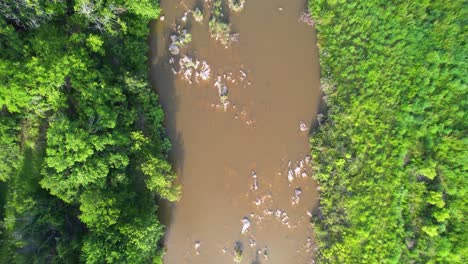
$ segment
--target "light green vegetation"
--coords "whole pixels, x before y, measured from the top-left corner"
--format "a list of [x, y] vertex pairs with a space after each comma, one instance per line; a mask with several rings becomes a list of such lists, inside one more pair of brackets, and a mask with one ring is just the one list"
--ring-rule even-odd
[[222, 5], [222, 0], [214, 0], [211, 18], [209, 22], [210, 33], [212, 38], [214, 38], [218, 41], [224, 46], [226, 46], [230, 43], [231, 35], [230, 37], [231, 31], [231, 27], [229, 23], [227, 23], [224, 17]]
[[182, 48], [188, 44], [192, 41], [192, 36], [188, 31], [184, 29], [181, 33], [179, 37], [178, 36], [177, 45], [181, 48]]
[[243, 252], [240, 246], [238, 245], [236, 245], [234, 249], [234, 254], [233, 261], [236, 263], [241, 263], [243, 259]]
[[328, 120], [311, 139], [315, 176], [320, 186], [320, 212], [314, 223], [320, 246], [318, 258], [322, 263], [466, 263], [468, 254], [467, 213], [468, 170], [467, 107], [467, 29], [468, 7], [465, 1], [400, 1], [392, 2], [375, 0], [363, 1], [309, 0], [309, 7], [317, 26], [322, 72], [322, 83], [328, 105]]
[[246, 0], [228, 0], [228, 4], [230, 9], [235, 12], [239, 12], [243, 10]]
[[157, 244], [164, 230], [157, 218], [157, 199], [176, 200], [180, 190], [171, 183], [175, 177], [166, 159], [171, 144], [165, 137], [162, 125], [163, 113], [147, 80], [147, 49], [148, 23], [159, 16], [159, 7], [156, 1], [92, 1], [88, 0], [66, 1], [7, 1], [0, 2], [0, 149], [0, 181], [6, 181], [8, 188], [5, 198], [5, 186], [2, 182], [1, 240], [0, 263], [146, 263], [160, 260], [162, 254]]
[[196, 9], [192, 11], [192, 14], [195, 20], [196, 21], [200, 23], [202, 23], [204, 18], [202, 11], [198, 8], [194, 8]]

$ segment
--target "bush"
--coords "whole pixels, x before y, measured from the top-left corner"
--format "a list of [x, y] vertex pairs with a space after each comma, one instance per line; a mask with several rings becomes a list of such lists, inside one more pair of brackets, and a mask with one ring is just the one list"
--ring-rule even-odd
[[196, 21], [201, 23], [202, 22], [203, 22], [204, 17], [202, 11], [200, 9], [196, 8], [196, 9], [192, 11], [192, 14], [195, 20]]
[[229, 8], [235, 12], [239, 12], [243, 10], [244, 8], [245, 0], [229, 0], [228, 2]]
[[218, 41], [224, 46], [228, 46], [230, 42], [231, 38], [231, 25], [224, 21], [222, 6], [221, 1], [222, 0], [215, 0], [213, 4], [213, 7], [212, 16], [209, 22], [209, 26], [212, 39], [213, 38], [214, 38]]

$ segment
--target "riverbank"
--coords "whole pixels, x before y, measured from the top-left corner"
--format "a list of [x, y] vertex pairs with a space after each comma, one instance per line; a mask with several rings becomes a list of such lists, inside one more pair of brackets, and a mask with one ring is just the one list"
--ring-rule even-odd
[[390, 5], [384, 1], [371, 1], [335, 4], [328, 2], [309, 1], [309, 7], [318, 32], [318, 41], [322, 71], [322, 86], [328, 106], [327, 121], [311, 139], [314, 174], [320, 186], [320, 211], [314, 218], [320, 246], [317, 259], [325, 263], [466, 263], [466, 252], [467, 176], [466, 111], [467, 107], [466, 64], [466, 5], [463, 1], [439, 2], [403, 2]]
[[0, 12], [0, 135], [0, 181], [7, 181], [6, 203], [1, 215], [6, 225], [0, 252], [0, 263], [144, 263], [161, 261], [161, 248], [157, 245], [165, 230], [158, 220], [156, 199], [177, 200], [180, 188], [171, 184], [175, 177], [166, 159], [170, 144], [166, 137], [162, 123], [164, 115], [148, 82], [147, 41], [150, 21], [159, 17], [160, 8], [156, 1], [34, 1], [2, 1]]

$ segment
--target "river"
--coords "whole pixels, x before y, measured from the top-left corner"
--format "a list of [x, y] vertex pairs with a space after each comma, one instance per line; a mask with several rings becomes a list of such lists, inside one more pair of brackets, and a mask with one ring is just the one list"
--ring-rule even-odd
[[[233, 32], [239, 33], [239, 41], [231, 43], [227, 49], [210, 37], [208, 24], [211, 1], [187, 1], [161, 0], [164, 19], [151, 24], [150, 51], [150, 76], [166, 115], [165, 127], [173, 146], [170, 157], [183, 190], [181, 200], [175, 204], [162, 204], [162, 221], [168, 227], [164, 243], [167, 250], [164, 260], [165, 264], [200, 263], [233, 263], [235, 248], [242, 248], [242, 263], [303, 264], [312, 262], [314, 251], [313, 233], [308, 212], [316, 208], [318, 203], [317, 188], [307, 164], [309, 128], [315, 124], [320, 99], [319, 66], [314, 28], [297, 20], [306, 8], [305, 0], [247, 0], [243, 11], [229, 14]], [[189, 82], [180, 75], [172, 73], [177, 61], [185, 55], [210, 65], [212, 79]], [[191, 33], [192, 40], [176, 57], [167, 52], [177, 25]], [[189, 13], [185, 22], [181, 19], [187, 10], [193, 10], [197, 5], [205, 15], [203, 22], [199, 24]], [[214, 85], [218, 75], [228, 89], [228, 102], [220, 100], [219, 91]], [[244, 217], [251, 226], [242, 234]], [[287, 179], [290, 172], [294, 179]], [[301, 120], [305, 131], [300, 129]]]

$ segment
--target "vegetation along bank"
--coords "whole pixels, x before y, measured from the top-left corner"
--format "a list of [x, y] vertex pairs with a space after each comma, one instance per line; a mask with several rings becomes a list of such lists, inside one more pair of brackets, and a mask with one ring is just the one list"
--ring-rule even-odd
[[157, 244], [164, 230], [157, 218], [156, 198], [176, 200], [180, 189], [172, 185], [174, 176], [166, 159], [170, 144], [165, 137], [162, 123], [163, 113], [147, 80], [147, 41], [149, 21], [158, 17], [160, 11], [157, 1], [127, 1], [121, 0], [99, 1], [80, 0], [72, 1], [18, 1], [0, 1], [0, 167], [2, 206], [0, 263], [138, 263], [159, 262], [161, 253]]
[[391, 3], [378, 0], [358, 1], [309, 0], [309, 8], [317, 29], [322, 71], [322, 86], [328, 107], [327, 120], [311, 138], [315, 176], [320, 186], [320, 209], [314, 222], [320, 245], [318, 260], [324, 263], [466, 263], [468, 254], [466, 217], [467, 212], [468, 162], [467, 117], [467, 48], [466, 44], [468, 9], [465, 1], [395, 1]]

